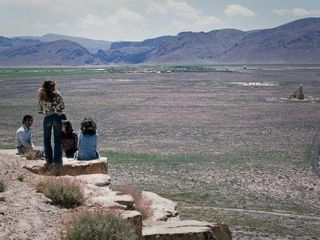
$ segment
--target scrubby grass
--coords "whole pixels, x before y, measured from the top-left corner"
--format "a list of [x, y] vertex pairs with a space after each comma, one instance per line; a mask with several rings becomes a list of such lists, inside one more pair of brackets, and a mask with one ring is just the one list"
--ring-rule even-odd
[[74, 181], [63, 179], [60, 179], [56, 180], [48, 180], [44, 182], [39, 182], [37, 186], [37, 191], [40, 192], [44, 193], [46, 197], [47, 197], [52, 200], [52, 204], [61, 206], [67, 208], [72, 208], [76, 207], [80, 205], [84, 202], [84, 196], [83, 191], [79, 183], [78, 183]]
[[4, 181], [2, 180], [0, 180], [0, 192], [4, 192], [6, 188], [6, 185]]
[[133, 240], [137, 238], [131, 225], [125, 220], [118, 216], [114, 214], [88, 213], [76, 218], [67, 229], [64, 237], [62, 238], [65, 240], [87, 240], [91, 239], [100, 240]]
[[130, 195], [133, 197], [135, 205], [135, 209], [139, 211], [141, 213], [143, 220], [149, 218], [152, 214], [151, 206], [151, 202], [149, 199], [143, 198], [141, 191], [131, 186], [127, 185], [122, 185], [115, 188], [120, 192], [120, 193]]

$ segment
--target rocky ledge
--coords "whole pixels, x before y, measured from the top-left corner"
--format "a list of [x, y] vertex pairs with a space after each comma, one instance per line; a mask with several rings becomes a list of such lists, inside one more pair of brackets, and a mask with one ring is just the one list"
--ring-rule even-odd
[[[137, 204], [134, 197], [126, 193], [122, 194], [112, 189], [112, 184], [111, 177], [107, 175], [108, 171], [108, 162], [106, 158], [102, 158], [91, 161], [80, 161], [65, 159], [59, 176], [54, 178], [69, 179], [79, 182], [83, 186], [86, 201], [80, 208], [88, 209], [100, 207], [118, 212], [122, 217], [132, 223], [139, 240], [231, 240], [232, 236], [228, 226], [221, 224], [210, 223], [203, 221], [188, 220], [180, 221], [177, 209], [177, 203], [151, 192], [142, 191], [141, 195], [151, 212], [147, 218], [143, 220], [142, 215], [138, 210]], [[9, 168], [2, 173], [9, 174], [23, 170], [30, 180], [28, 190], [24, 191], [19, 191], [20, 195], [24, 192], [24, 197], [20, 201], [22, 205], [29, 194], [34, 195], [35, 201], [41, 194], [33, 192], [34, 182], [48, 178], [53, 178], [53, 176], [48, 176], [45, 170], [43, 169], [44, 161], [38, 160], [27, 160], [15, 155], [15, 150], [0, 150], [0, 166]], [[29, 216], [25, 211], [25, 216], [32, 224], [29, 225], [28, 230], [24, 230], [24, 235], [32, 236], [36, 239], [56, 239], [45, 235], [37, 235], [37, 223], [41, 223], [42, 221], [33, 222], [35, 217]], [[48, 215], [52, 211], [63, 214], [68, 214], [68, 210], [61, 210], [42, 201], [40, 205], [48, 204]], [[13, 236], [10, 231], [5, 233], [2, 237], [9, 239]], [[5, 197], [11, 195], [10, 191], [16, 191], [13, 187], [2, 200], [6, 202]], [[11, 178], [12, 184], [17, 184], [13, 179]], [[16, 229], [18, 236], [23, 236]], [[57, 230], [62, 227], [57, 224]], [[54, 230], [51, 234], [56, 237]], [[39, 211], [36, 206], [34, 212]], [[25, 208], [30, 210], [30, 209], [30, 205]], [[59, 217], [55, 220], [58, 224]], [[43, 219], [47, 219], [47, 216], [43, 216]], [[13, 166], [15, 169], [9, 171]], [[10, 157], [12, 161], [8, 163]]]

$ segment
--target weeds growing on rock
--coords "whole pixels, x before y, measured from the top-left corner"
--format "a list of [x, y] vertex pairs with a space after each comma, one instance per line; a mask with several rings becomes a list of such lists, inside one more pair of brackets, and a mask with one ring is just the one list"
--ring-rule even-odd
[[21, 174], [19, 176], [18, 174], [17, 180], [23, 182], [24, 182], [25, 178], [25, 176]]
[[0, 192], [4, 192], [5, 188], [6, 190], [6, 185], [4, 181], [2, 180], [0, 180]]
[[85, 240], [89, 239], [106, 240], [110, 239], [115, 240], [133, 240], [137, 238], [134, 232], [133, 228], [130, 223], [123, 219], [119, 216], [115, 214], [107, 213], [109, 214], [95, 213], [86, 213], [79, 217], [74, 221], [70, 225], [66, 230], [65, 235], [63, 238], [65, 240]]
[[52, 200], [52, 204], [61, 206], [67, 208], [73, 208], [81, 205], [84, 201], [84, 196], [83, 191], [79, 183], [76, 182], [71, 180], [61, 179], [56, 179], [54, 180], [48, 180], [45, 182], [39, 182], [37, 185], [37, 191], [40, 192], [44, 193], [46, 197], [47, 197]]
[[122, 186], [118, 186], [117, 189], [120, 193], [125, 194], [131, 195], [134, 198], [135, 208], [137, 210], [141, 213], [142, 217], [143, 221], [152, 215], [151, 205], [151, 201], [149, 199], [143, 198], [141, 191], [140, 191], [135, 188], [131, 186], [125, 185], [120, 185]]

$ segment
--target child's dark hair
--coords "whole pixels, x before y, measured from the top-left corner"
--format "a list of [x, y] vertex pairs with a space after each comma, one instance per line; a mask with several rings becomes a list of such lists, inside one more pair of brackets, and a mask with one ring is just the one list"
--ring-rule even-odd
[[22, 124], [25, 124], [28, 119], [32, 119], [33, 121], [33, 117], [30, 115], [26, 115], [23, 117]]
[[90, 118], [84, 118], [84, 119], [81, 124], [81, 132], [85, 135], [95, 135], [96, 133], [96, 131], [97, 127], [95, 122]]
[[64, 132], [62, 132], [62, 136], [67, 138], [71, 138], [73, 137], [72, 133], [73, 135], [73, 128], [71, 122], [67, 120], [66, 120], [62, 123], [64, 126], [66, 131]]

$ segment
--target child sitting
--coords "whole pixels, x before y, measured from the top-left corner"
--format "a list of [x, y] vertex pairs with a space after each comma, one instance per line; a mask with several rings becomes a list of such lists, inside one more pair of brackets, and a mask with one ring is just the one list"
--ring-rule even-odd
[[74, 132], [71, 124], [70, 121], [66, 120], [62, 120], [62, 147], [66, 157], [69, 158], [74, 158], [74, 156], [77, 150], [78, 137], [76, 133]]
[[97, 130], [96, 123], [90, 118], [86, 118], [82, 121], [81, 126], [81, 131], [79, 135], [78, 142], [78, 148], [77, 159], [80, 160], [91, 160], [99, 158], [99, 155], [97, 150], [98, 140], [98, 135], [96, 131]]

